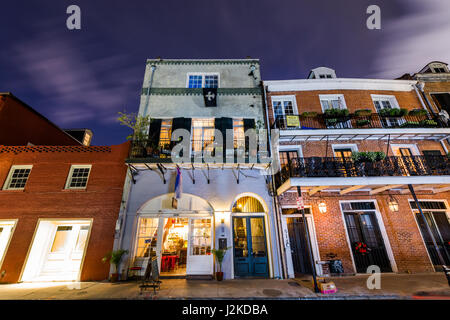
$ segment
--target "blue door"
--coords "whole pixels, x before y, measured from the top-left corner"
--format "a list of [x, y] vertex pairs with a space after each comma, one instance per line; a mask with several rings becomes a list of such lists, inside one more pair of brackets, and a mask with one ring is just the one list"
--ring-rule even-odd
[[234, 258], [234, 268], [236, 277], [268, 277], [268, 262], [266, 240], [264, 221], [264, 217], [233, 217]]

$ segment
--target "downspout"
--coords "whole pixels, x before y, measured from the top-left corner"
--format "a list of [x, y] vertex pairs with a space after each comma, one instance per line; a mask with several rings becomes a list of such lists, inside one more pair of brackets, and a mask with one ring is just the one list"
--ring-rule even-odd
[[[283, 248], [284, 241], [283, 240], [283, 235], [281, 227], [281, 222], [279, 209], [278, 204], [278, 198], [275, 193], [273, 197], [273, 198], [276, 228], [278, 236], [278, 250], [282, 259], [278, 259], [278, 265], [281, 270], [281, 274], [282, 278], [287, 278], [287, 272], [285, 254], [285, 248]], [[269, 148], [271, 152], [272, 159], [275, 155], [273, 152], [271, 141], [270, 127], [269, 122], [268, 112], [267, 95], [266, 88], [263, 82], [261, 80], [261, 85], [263, 89], [264, 103], [264, 107], [263, 109], [265, 114], [267, 127], [268, 128], [267, 132]], [[274, 192], [276, 193], [276, 187], [273, 174], [270, 179], [272, 188]]]
[[146, 96], [146, 100], [143, 112], [143, 116], [147, 113], [149, 101], [150, 90], [152, 86], [154, 74], [156, 67], [156, 65], [152, 64], [151, 67], [152, 72], [150, 78], [149, 83], [147, 89]]
[[[431, 104], [426, 95], [424, 91], [424, 86], [426, 85], [422, 82], [418, 82], [415, 86], [417, 93], [417, 88], [419, 88], [422, 95], [425, 100], [429, 110], [432, 114], [434, 118], [435, 117], [437, 116], [434, 109]], [[420, 95], [419, 96], [420, 98]]]

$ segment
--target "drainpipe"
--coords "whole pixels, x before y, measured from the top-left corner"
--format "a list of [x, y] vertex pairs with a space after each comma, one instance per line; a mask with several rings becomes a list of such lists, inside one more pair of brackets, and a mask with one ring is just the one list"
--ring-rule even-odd
[[[274, 194], [273, 198], [276, 228], [278, 236], [278, 247], [279, 255], [281, 259], [278, 259], [278, 265], [281, 270], [281, 274], [282, 278], [287, 278], [287, 270], [285, 256], [283, 236], [282, 230], [281, 223], [280, 213], [277, 201], [278, 197]], [[271, 152], [271, 157], [278, 156], [274, 154], [272, 149], [270, 129], [269, 122], [268, 112], [267, 95], [266, 88], [263, 82], [261, 80], [261, 85], [263, 89], [263, 97], [264, 107], [263, 109], [265, 114], [266, 120], [266, 124], [268, 129], [267, 132], [267, 136], [269, 148]], [[271, 187], [276, 194], [276, 188], [274, 179], [273, 174], [270, 179], [271, 181]]]
[[150, 78], [149, 83], [147, 88], [146, 97], [145, 108], [144, 106], [143, 115], [144, 115], [147, 113], [149, 101], [150, 90], [152, 86], [154, 74], [156, 67], [156, 65], [152, 64], [151, 67], [152, 72]]
[[449, 139], [445, 138], [438, 141], [441, 143], [441, 144], [446, 154], [450, 153], [449, 152], [449, 151], [445, 144], [444, 140], [448, 140]]
[[[412, 195], [418, 209], [427, 229], [427, 231], [433, 243], [434, 247], [436, 251], [441, 265], [443, 266], [445, 265], [445, 261], [437, 245], [437, 243], [429, 225], [425, 217], [421, 207], [415, 193], [413, 186], [410, 184], [408, 184], [408, 187]], [[446, 250], [445, 248], [444, 246], [444, 250]]]
[[432, 113], [433, 117], [435, 117], [437, 116], [433, 108], [424, 91], [424, 86], [426, 85], [422, 82], [418, 82], [415, 86], [416, 93], [418, 87], [420, 89], [421, 95], [420, 94], [418, 94], [419, 97], [422, 103], [423, 103], [421, 97], [421, 96], [422, 95], [426, 102], [427, 105], [430, 112]]

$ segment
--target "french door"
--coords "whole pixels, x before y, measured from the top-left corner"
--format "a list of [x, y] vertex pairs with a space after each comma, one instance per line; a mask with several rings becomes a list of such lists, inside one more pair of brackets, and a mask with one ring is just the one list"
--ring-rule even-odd
[[423, 211], [424, 215], [427, 222], [435, 239], [437, 244], [437, 250], [436, 249], [421, 214], [418, 212], [416, 212], [416, 218], [425, 243], [426, 247], [431, 259], [432, 263], [436, 266], [441, 264], [438, 255], [437, 251], [438, 249], [440, 253], [443, 258], [446, 265], [450, 265], [450, 259], [449, 255], [450, 251], [450, 225], [447, 216], [446, 212], [442, 211]]
[[354, 168], [354, 164], [352, 160], [352, 149], [348, 148], [344, 148], [342, 149], [334, 149], [334, 156], [342, 163], [342, 167], [337, 169], [341, 172], [343, 176], [352, 176], [353, 174]]
[[234, 271], [236, 277], [268, 277], [269, 272], [268, 267], [268, 255], [267, 250], [264, 217], [233, 217], [233, 230], [234, 246], [233, 250], [234, 254]]
[[[345, 221], [356, 267], [357, 273], [366, 273], [368, 267], [372, 265], [377, 265], [382, 272], [390, 272], [392, 271], [390, 263], [376, 218], [374, 211], [363, 211], [361, 212], [344, 212]], [[361, 252], [358, 248], [359, 243], [365, 244], [369, 250], [366, 252]]]
[[[295, 275], [302, 274], [312, 274], [312, 269], [309, 257], [308, 249], [308, 245], [305, 234], [304, 229], [305, 231], [304, 221], [302, 217], [295, 217], [293, 218], [287, 218], [287, 225], [289, 237], [293, 267]], [[306, 227], [308, 227], [307, 220], [306, 222]]]

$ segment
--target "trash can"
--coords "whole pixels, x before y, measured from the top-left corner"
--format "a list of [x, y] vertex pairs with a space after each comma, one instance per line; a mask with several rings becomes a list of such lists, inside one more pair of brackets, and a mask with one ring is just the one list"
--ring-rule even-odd
[[329, 260], [328, 267], [329, 265], [329, 270], [330, 274], [340, 274], [344, 273], [343, 267], [342, 265], [342, 261], [340, 260]]
[[444, 265], [443, 264], [443, 269], [447, 279], [447, 280], [450, 287], [450, 266]]

